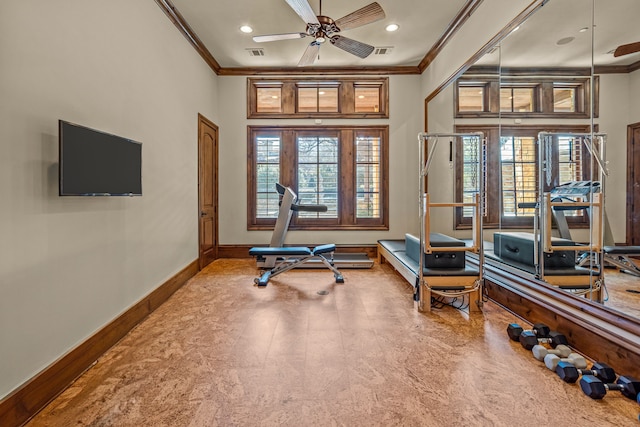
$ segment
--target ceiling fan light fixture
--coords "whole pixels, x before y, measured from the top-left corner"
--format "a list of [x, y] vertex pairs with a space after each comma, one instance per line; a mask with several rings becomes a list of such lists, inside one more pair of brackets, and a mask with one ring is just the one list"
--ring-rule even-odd
[[251, 33], [253, 32], [253, 28], [247, 25], [244, 25], [240, 27], [240, 31], [244, 33]]
[[399, 29], [399, 25], [395, 24], [390, 24], [385, 27], [386, 31], [391, 32], [397, 31]]

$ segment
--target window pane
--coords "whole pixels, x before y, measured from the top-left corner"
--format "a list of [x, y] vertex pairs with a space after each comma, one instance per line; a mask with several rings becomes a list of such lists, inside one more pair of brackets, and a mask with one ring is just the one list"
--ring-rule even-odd
[[500, 112], [513, 112], [513, 107], [512, 103], [513, 99], [513, 96], [511, 88], [500, 88]]
[[500, 89], [500, 111], [505, 112], [533, 112], [533, 96], [534, 92], [533, 88], [519, 87], [504, 87]]
[[380, 87], [355, 86], [355, 112], [379, 112], [380, 98]]
[[554, 88], [553, 91], [554, 108], [554, 112], [575, 112], [576, 108], [575, 97], [576, 97], [575, 88]]
[[314, 87], [315, 88], [298, 88], [298, 112], [318, 112], [318, 89]]
[[275, 184], [279, 181], [280, 169], [280, 137], [256, 137], [256, 218], [276, 218], [278, 214], [279, 202], [279, 197], [275, 189]]
[[458, 89], [458, 108], [460, 112], [481, 112], [485, 110], [484, 105], [484, 86], [460, 86]]
[[[462, 137], [463, 174], [462, 181], [462, 193], [463, 202], [468, 203], [472, 203], [474, 199], [474, 195], [478, 193], [479, 189], [480, 181], [479, 173], [484, 173], [484, 168], [480, 169], [478, 164], [481, 160], [482, 156], [481, 149], [481, 140], [477, 137]], [[462, 215], [469, 218], [473, 216], [473, 207], [462, 207]], [[483, 193], [482, 197], [487, 197]]]
[[298, 216], [302, 218], [337, 218], [338, 151], [338, 139], [334, 137], [299, 137], [297, 141], [298, 163], [298, 196], [301, 204], [318, 204], [328, 206], [328, 211], [319, 213], [299, 211]]
[[379, 137], [370, 137], [358, 136], [356, 139], [356, 218], [379, 218], [381, 214], [380, 196], [381, 186], [381, 141]]
[[338, 88], [320, 88], [318, 91], [318, 111], [323, 112], [338, 112]]
[[[559, 183], [562, 184], [573, 181], [581, 181], [583, 176], [582, 171], [582, 153], [581, 148], [582, 142], [580, 138], [576, 138], [565, 136], [561, 136], [557, 138], [558, 148], [558, 165]], [[569, 216], [580, 217], [584, 215], [584, 210], [576, 211], [563, 211], [564, 216]], [[587, 200], [580, 197], [572, 196], [571, 199], [580, 202]]]
[[275, 88], [257, 88], [257, 107], [256, 105], [257, 112], [274, 113], [278, 113], [282, 112], [282, 101], [281, 90], [280, 86]]
[[533, 112], [533, 88], [513, 88], [513, 112]]
[[501, 148], [500, 155], [502, 191], [502, 214], [507, 217], [524, 216], [531, 216], [535, 213], [533, 208], [518, 208], [519, 203], [536, 201], [537, 178], [536, 171], [536, 146], [534, 137], [501, 137]]

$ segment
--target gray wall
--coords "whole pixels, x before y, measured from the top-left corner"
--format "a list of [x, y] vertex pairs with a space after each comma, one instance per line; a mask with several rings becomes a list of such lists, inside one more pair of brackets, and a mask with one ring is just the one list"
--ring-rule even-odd
[[[197, 116], [198, 112], [217, 122], [217, 78], [153, 1], [7, 0], [0, 7], [0, 399], [60, 357], [197, 258]], [[143, 197], [58, 197], [58, 123], [59, 118], [143, 142]]]

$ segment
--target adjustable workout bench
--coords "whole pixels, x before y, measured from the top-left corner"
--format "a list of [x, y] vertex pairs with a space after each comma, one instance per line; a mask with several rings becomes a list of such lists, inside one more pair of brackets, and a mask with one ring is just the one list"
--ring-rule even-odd
[[335, 244], [326, 244], [318, 246], [313, 249], [306, 247], [254, 247], [249, 250], [249, 254], [257, 257], [259, 263], [267, 257], [284, 257], [284, 260], [279, 263], [273, 268], [263, 273], [262, 276], [254, 279], [254, 283], [260, 286], [266, 286], [270, 278], [294, 268], [313, 259], [318, 259], [328, 268], [333, 271], [336, 283], [344, 283], [344, 279], [341, 273], [333, 264], [333, 253], [336, 248]]

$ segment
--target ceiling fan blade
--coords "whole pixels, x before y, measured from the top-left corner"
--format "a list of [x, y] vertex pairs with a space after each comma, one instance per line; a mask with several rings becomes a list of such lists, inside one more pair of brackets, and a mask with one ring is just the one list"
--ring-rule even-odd
[[628, 44], [622, 45], [621, 45], [616, 48], [614, 52], [614, 57], [617, 57], [633, 53], [638, 52], [640, 51], [640, 42], [636, 42]]
[[347, 30], [368, 24], [385, 18], [385, 14], [382, 8], [376, 1], [343, 17], [335, 21], [335, 25], [342, 30]]
[[369, 45], [340, 35], [336, 35], [330, 38], [330, 42], [335, 46], [347, 52], [364, 59], [370, 55], [374, 50], [374, 46]]
[[319, 53], [320, 45], [318, 42], [315, 41], [309, 44], [298, 63], [297, 66], [300, 67], [311, 65], [314, 63]]
[[286, 33], [284, 34], [276, 34], [256, 36], [253, 37], [253, 41], [258, 43], [265, 42], [284, 40], [293, 39], [298, 39], [306, 37], [308, 35], [305, 33]]
[[319, 24], [317, 17], [307, 0], [285, 0], [290, 7], [300, 16], [305, 23], [310, 24]]

